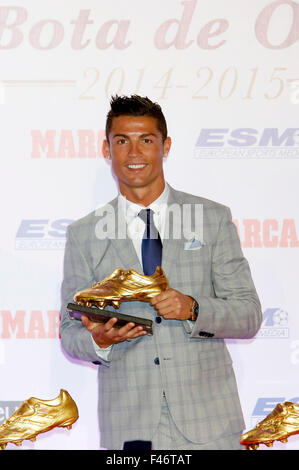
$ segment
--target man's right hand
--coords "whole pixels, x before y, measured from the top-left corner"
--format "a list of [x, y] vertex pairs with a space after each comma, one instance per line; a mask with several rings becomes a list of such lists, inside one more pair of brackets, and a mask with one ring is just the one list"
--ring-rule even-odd
[[114, 326], [117, 322], [117, 318], [113, 318], [109, 319], [106, 323], [99, 323], [90, 321], [86, 316], [82, 315], [81, 319], [83, 325], [87, 330], [91, 332], [93, 339], [98, 346], [102, 348], [106, 348], [114, 344], [128, 340], [134, 339], [147, 334], [147, 333], [142, 326], [135, 326], [135, 323], [130, 322], [120, 328], [114, 328]]

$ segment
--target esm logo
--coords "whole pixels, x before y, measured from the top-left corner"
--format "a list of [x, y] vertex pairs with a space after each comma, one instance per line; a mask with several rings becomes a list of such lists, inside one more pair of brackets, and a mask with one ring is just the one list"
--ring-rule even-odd
[[200, 133], [196, 143], [195, 154], [196, 158], [299, 158], [299, 128], [289, 128], [281, 130], [277, 128], [266, 128], [262, 129], [248, 128], [238, 128], [232, 130], [228, 128], [203, 128]]
[[297, 404], [299, 403], [299, 396], [288, 398], [282, 396], [280, 397], [261, 397], [257, 399], [255, 406], [252, 413], [251, 422], [251, 426], [253, 427], [271, 413], [277, 404], [287, 401]]
[[68, 225], [74, 221], [71, 219], [58, 219], [54, 220], [44, 219], [23, 219], [20, 224], [16, 235], [15, 244], [15, 250], [59, 250], [64, 249], [65, 243], [66, 230]]

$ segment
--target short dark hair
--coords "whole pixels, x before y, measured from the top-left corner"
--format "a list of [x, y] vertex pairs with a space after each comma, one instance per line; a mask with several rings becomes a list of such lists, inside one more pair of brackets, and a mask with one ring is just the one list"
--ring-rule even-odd
[[155, 118], [157, 121], [157, 128], [161, 133], [163, 142], [164, 142], [168, 134], [166, 121], [160, 105], [151, 101], [148, 97], [142, 97], [138, 95], [124, 96], [120, 96], [116, 95], [111, 97], [110, 105], [111, 107], [107, 115], [106, 124], [106, 137], [109, 142], [109, 135], [111, 130], [113, 118], [120, 116], [147, 116]]

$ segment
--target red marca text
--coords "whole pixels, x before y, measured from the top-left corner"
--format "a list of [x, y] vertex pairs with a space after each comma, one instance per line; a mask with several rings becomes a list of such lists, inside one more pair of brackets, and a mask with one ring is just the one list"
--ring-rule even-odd
[[55, 310], [49, 310], [45, 312], [38, 310], [27, 311], [19, 310], [12, 312], [8, 310], [2, 310], [0, 313], [0, 317], [2, 320], [2, 325], [1, 338], [6, 339], [12, 338], [21, 339], [53, 339], [60, 338], [60, 332], [59, 328], [60, 322], [60, 312]]
[[103, 156], [102, 151], [102, 146], [105, 136], [105, 132], [101, 130], [97, 132], [89, 129], [74, 130], [64, 129], [59, 132], [53, 129], [49, 129], [43, 132], [35, 129], [31, 131], [32, 143], [32, 147], [31, 158], [39, 158], [44, 155], [47, 158], [94, 158]]
[[259, 220], [257, 219], [244, 219], [242, 220], [233, 220], [236, 226], [241, 242], [242, 247], [246, 248], [257, 247], [281, 248], [288, 247], [299, 247], [299, 241], [297, 235], [295, 221], [294, 219], [282, 219], [284, 220], [270, 219]]

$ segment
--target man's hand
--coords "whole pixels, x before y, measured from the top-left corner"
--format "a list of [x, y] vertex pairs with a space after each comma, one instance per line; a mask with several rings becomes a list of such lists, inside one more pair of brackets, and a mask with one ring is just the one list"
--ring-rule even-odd
[[166, 319], [186, 320], [190, 318], [191, 314], [191, 309], [193, 304], [193, 300], [190, 296], [185, 295], [178, 291], [170, 288], [154, 297], [151, 301], [151, 305], [153, 305], [157, 311], [159, 315]]
[[117, 322], [117, 318], [113, 318], [109, 319], [106, 323], [99, 323], [90, 321], [86, 316], [82, 315], [82, 324], [87, 330], [91, 332], [93, 339], [99, 347], [106, 348], [113, 344], [136, 338], [144, 335], [148, 333], [140, 326], [135, 326], [135, 323], [130, 322], [120, 328], [114, 328], [114, 326]]

